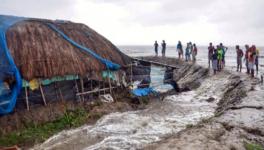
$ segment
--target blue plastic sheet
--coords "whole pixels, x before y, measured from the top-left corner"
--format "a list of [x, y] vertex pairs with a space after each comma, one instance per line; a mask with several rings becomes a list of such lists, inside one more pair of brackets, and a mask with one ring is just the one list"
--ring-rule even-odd
[[143, 97], [141, 96], [146, 96], [152, 93], [157, 93], [152, 89], [154, 88], [140, 88], [132, 90], [132, 93], [136, 96]]
[[19, 72], [16, 66], [8, 48], [6, 40], [6, 32], [9, 28], [10, 27], [18, 22], [25, 20], [27, 18], [11, 16], [0, 15], [0, 81], [3, 82], [3, 81], [6, 77], [11, 76], [15, 78], [15, 82], [14, 85], [11, 85], [11, 92], [7, 94], [0, 95], [0, 114], [6, 114], [12, 112], [15, 106], [17, 97], [21, 89], [22, 83], [21, 77]]
[[[6, 92], [3, 88], [1, 88], [0, 99], [0, 115], [3, 114], [7, 114], [13, 111], [14, 108], [16, 103], [17, 98], [22, 87], [22, 81], [21, 76], [18, 69], [15, 64], [13, 59], [8, 48], [6, 40], [6, 31], [13, 25], [21, 21], [26, 20], [36, 20], [34, 19], [33, 19], [21, 17], [2, 15], [0, 15], [0, 84], [1, 82], [2, 84], [6, 77], [14, 77], [15, 81], [12, 86], [11, 84], [10, 86], [11, 90], [10, 92]], [[44, 23], [47, 25], [61, 36], [67, 41], [69, 42], [76, 47], [82, 50], [91, 55], [97, 59], [102, 63], [105, 64], [107, 69], [112, 70], [118, 70], [121, 66], [108, 60], [103, 58], [90, 49], [83, 46], [77, 43], [67, 36], [53, 25], [54, 24], [48, 23]], [[59, 21], [62, 22], [63, 24], [63, 21]]]
[[108, 60], [103, 58], [90, 49], [79, 44], [65, 34], [57, 28], [57, 27], [50, 23], [46, 23], [50, 28], [56, 32], [61, 36], [67, 41], [70, 43], [74, 46], [82, 50], [91, 55], [95, 58], [102, 62], [102, 63], [106, 65], [107, 69], [114, 70], [118, 70], [120, 67], [120, 65], [112, 62]]

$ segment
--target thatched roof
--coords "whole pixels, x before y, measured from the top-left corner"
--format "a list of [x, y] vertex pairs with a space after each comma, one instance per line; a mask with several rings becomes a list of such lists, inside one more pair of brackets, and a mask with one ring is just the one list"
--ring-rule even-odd
[[23, 78], [27, 80], [35, 78], [49, 78], [54, 76], [73, 75], [78, 75], [85, 76], [92, 73], [96, 74], [105, 69], [105, 65], [90, 55], [73, 46], [48, 27], [44, 22], [49, 22], [53, 24], [73, 40], [82, 45], [93, 50], [96, 53], [102, 57], [122, 66], [130, 63], [130, 58], [118, 50], [112, 43], [92, 29], [83, 24], [68, 22], [64, 22], [45, 20], [28, 20], [26, 21], [20, 22], [11, 27], [6, 34], [8, 46], [16, 64]]

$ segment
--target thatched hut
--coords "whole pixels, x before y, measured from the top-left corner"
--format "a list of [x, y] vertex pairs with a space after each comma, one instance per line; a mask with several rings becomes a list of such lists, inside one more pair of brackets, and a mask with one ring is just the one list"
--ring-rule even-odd
[[[22, 91], [18, 99], [23, 100], [28, 99], [30, 103], [35, 103], [38, 99], [43, 101], [43, 93], [46, 98], [44, 99], [71, 99], [76, 97], [76, 90], [79, 91], [84, 92], [92, 89], [94, 83], [90, 81], [96, 81], [103, 82], [101, 86], [106, 82], [109, 83], [109, 80], [103, 80], [104, 75], [109, 76], [115, 73], [115, 78], [121, 78], [120, 74], [120, 70], [116, 72], [104, 72], [109, 70], [104, 63], [94, 56], [68, 41], [59, 33], [53, 30], [50, 25], [54, 26], [58, 29], [70, 39], [82, 46], [89, 49], [103, 59], [121, 66], [127, 66], [131, 60], [128, 56], [124, 54], [108, 40], [94, 30], [83, 24], [66, 21], [35, 19], [25, 19], [11, 26], [6, 32], [6, 41], [10, 52], [23, 80], [23, 86], [25, 90]], [[36, 90], [27, 90], [33, 80], [33, 84], [37, 81], [40, 87], [43, 86], [43, 89], [36, 88]], [[25, 101], [17, 101], [21, 103]], [[64, 94], [69, 96], [62, 95]]]

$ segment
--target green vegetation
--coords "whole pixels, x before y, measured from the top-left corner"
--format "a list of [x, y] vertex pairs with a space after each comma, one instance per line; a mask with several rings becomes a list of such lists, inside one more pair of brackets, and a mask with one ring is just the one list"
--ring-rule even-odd
[[76, 127], [78, 127], [82, 125], [86, 122], [87, 118], [90, 118], [90, 116], [85, 110], [81, 109], [78, 109], [73, 111], [66, 110], [64, 116], [63, 116], [52, 122], [50, 122], [40, 125], [35, 125], [32, 123], [27, 124], [27, 127], [22, 130], [13, 132], [9, 134], [0, 136], [0, 145], [3, 146], [10, 146], [18, 144], [32, 143], [32, 144], [40, 142], [42, 142], [51, 136], [65, 129]]
[[186, 129], [193, 128], [195, 126], [192, 124], [187, 124], [186, 127]]
[[261, 145], [250, 143], [246, 143], [244, 144], [246, 149], [247, 150], [264, 150], [264, 149]]

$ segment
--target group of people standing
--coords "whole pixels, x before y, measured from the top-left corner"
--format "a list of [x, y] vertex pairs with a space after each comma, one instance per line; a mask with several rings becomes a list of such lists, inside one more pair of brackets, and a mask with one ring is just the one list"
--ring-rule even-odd
[[[196, 44], [192, 44], [192, 42], [188, 42], [185, 51], [185, 61], [191, 61], [191, 56], [194, 63], [196, 60], [196, 58], [198, 50]], [[181, 41], [179, 41], [176, 47], [176, 49], [178, 52], [179, 57], [180, 59], [184, 59], [183, 56], [183, 47], [181, 43]], [[162, 57], [165, 57], [166, 51], [166, 43], [164, 39], [161, 44], [161, 46], [162, 50], [161, 48]], [[158, 56], [158, 53], [159, 45], [157, 41], [155, 41], [154, 45], [155, 55]]]
[[[254, 77], [255, 71], [255, 65], [256, 67], [256, 71], [258, 74], [259, 66], [259, 49], [257, 49], [255, 45], [249, 46], [250, 45], [245, 45], [245, 51], [244, 53], [241, 49], [239, 45], [236, 46], [237, 62], [237, 72], [241, 72], [242, 71], [243, 57], [245, 62], [247, 73]], [[228, 49], [229, 48], [225, 46], [221, 43], [215, 47], [214, 45], [213, 47], [213, 43], [209, 43], [208, 52], [208, 62], [209, 68], [212, 66], [215, 75], [218, 71], [222, 71], [225, 66], [225, 56]], [[178, 43], [176, 47], [178, 54], [179, 59], [184, 59], [184, 54], [185, 56], [185, 60], [186, 62], [191, 61], [191, 57], [193, 62], [195, 62], [198, 51], [196, 44], [192, 44], [192, 42], [188, 42], [184, 53], [183, 48], [183, 46], [180, 40]], [[161, 44], [161, 48], [162, 57], [165, 57], [166, 49], [167, 44], [166, 43], [164, 39]], [[158, 53], [159, 45], [157, 41], [155, 41], [154, 46], [156, 56], [158, 56]]]
[[[167, 44], [166, 43], [164, 39], [161, 44], [162, 49], [161, 54], [162, 52], [162, 57], [165, 57], [166, 49]], [[156, 56], [158, 56], [158, 51], [159, 45], [157, 41], [155, 41], [154, 46]]]
[[215, 75], [217, 71], [221, 71], [225, 66], [225, 55], [228, 49], [229, 48], [225, 47], [221, 42], [220, 44], [216, 46], [216, 48], [214, 47], [212, 43], [210, 43], [208, 49], [208, 59], [209, 69], [212, 63], [212, 67], [214, 71], [214, 73]]
[[[245, 45], [245, 55], [244, 60], [246, 63], [245, 62], [247, 73], [248, 74], [250, 74], [253, 78], [254, 76], [255, 71], [254, 67], [255, 68], [254, 66], [256, 66], [256, 71], [258, 75], [259, 65], [259, 49], [257, 49], [255, 45], [253, 45], [250, 47], [249, 45]], [[242, 67], [242, 62], [244, 54], [243, 50], [240, 49], [239, 45], [236, 46], [237, 56], [237, 71], [240, 71], [241, 73]]]
[[[250, 74], [253, 78], [254, 76], [254, 67], [256, 64], [256, 70], [258, 74], [258, 64], [259, 50], [255, 48], [257, 47], [254, 45], [253, 44], [250, 48], [249, 45], [245, 45], [245, 54], [243, 51], [240, 47], [239, 45], [236, 46], [237, 62], [237, 72], [241, 72], [242, 70], [242, 64], [243, 58], [244, 56], [245, 65], [246, 63], [247, 74]], [[214, 47], [212, 43], [210, 43], [208, 49], [208, 59], [209, 69], [211, 64], [214, 71], [214, 73], [215, 75], [217, 71], [221, 71], [224, 68], [225, 64], [225, 55], [228, 49], [227, 47], [223, 46], [223, 44], [221, 43], [215, 47]]]
[[[192, 42], [190, 42], [188, 43], [187, 44], [185, 51], [185, 61], [188, 62], [186, 61], [191, 61], [191, 55], [192, 57], [193, 62], [197, 61], [196, 60], [196, 58], [198, 51], [196, 44], [192, 44]], [[180, 40], [177, 45], [177, 47], [178, 55], [179, 59], [183, 59], [183, 47]]]

